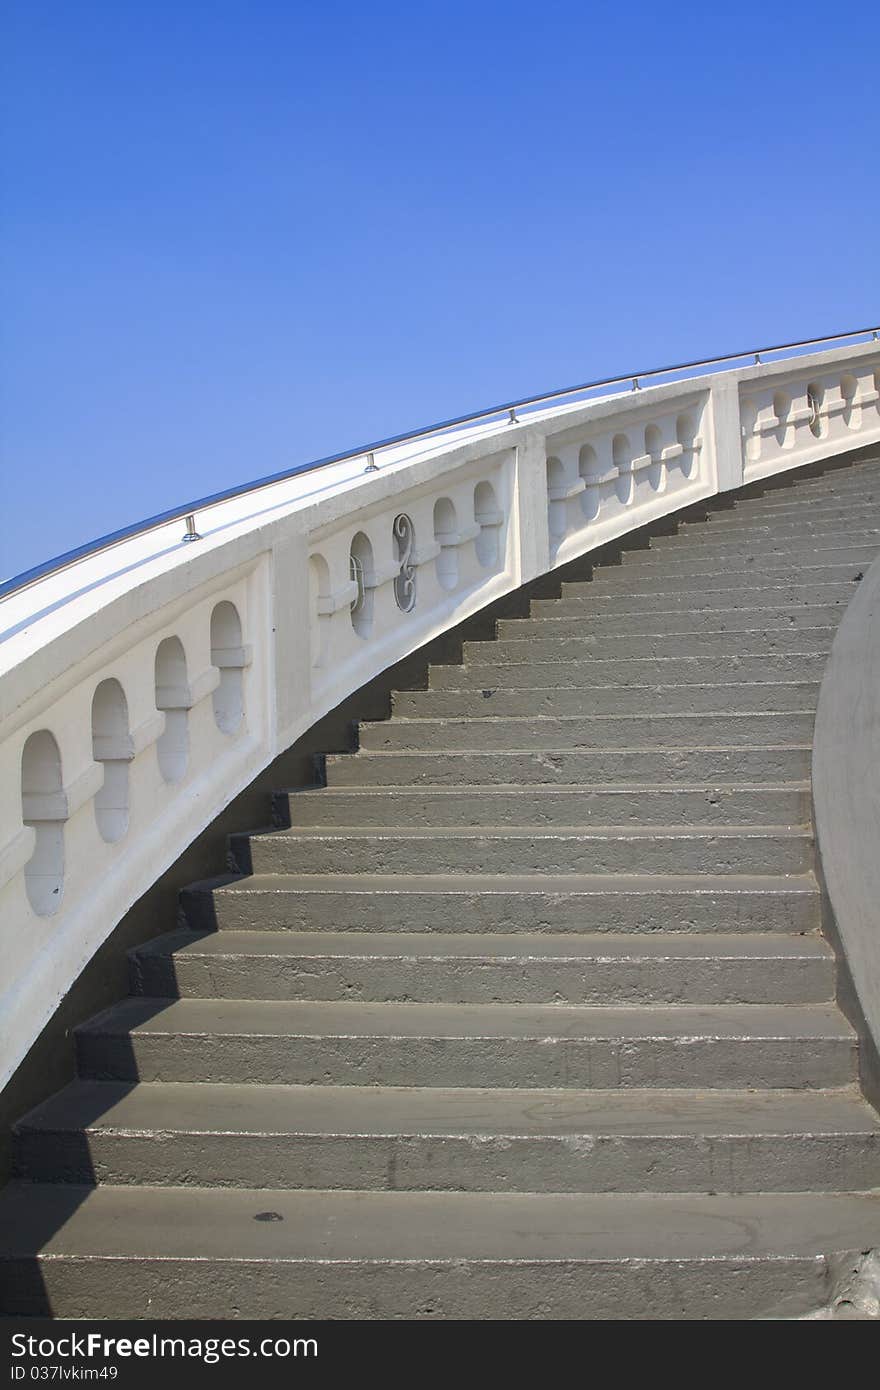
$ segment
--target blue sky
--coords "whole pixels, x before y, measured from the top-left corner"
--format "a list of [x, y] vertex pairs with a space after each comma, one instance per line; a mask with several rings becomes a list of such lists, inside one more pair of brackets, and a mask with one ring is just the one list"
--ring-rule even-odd
[[0, 575], [13, 573], [111, 529], [186, 500], [329, 452], [510, 397], [638, 366], [837, 330], [880, 319], [877, 65], [880, 7], [837, 12], [815, 3], [666, 4], [496, 3], [297, 3], [291, 0], [7, 0], [3, 27], [3, 505]]

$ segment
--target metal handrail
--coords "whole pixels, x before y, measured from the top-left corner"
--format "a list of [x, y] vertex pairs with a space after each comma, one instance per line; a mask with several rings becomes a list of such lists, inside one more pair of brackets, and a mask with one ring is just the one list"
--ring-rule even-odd
[[753, 349], [656, 368], [641, 370], [517, 399], [302, 464], [230, 489], [203, 497], [108, 534], [49, 560], [0, 584], [0, 599], [23, 590], [49, 575], [60, 571], [83, 559], [177, 520], [185, 521], [187, 529], [181, 541], [198, 541], [194, 518], [198, 512], [312, 471], [358, 458], [367, 458], [366, 471], [376, 471], [375, 452], [489, 419], [507, 413], [511, 423], [518, 423], [516, 411], [602, 388], [631, 382], [633, 390], [639, 390], [641, 381], [656, 377], [753, 357], [756, 365], [761, 365], [762, 356], [769, 353], [788, 351], [870, 335], [877, 340], [880, 328], [869, 327], [842, 333]]

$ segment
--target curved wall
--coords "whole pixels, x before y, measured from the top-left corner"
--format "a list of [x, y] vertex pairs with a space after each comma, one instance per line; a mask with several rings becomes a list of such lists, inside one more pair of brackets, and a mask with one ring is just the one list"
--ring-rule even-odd
[[[812, 774], [815, 830], [823, 885], [833, 921], [832, 927], [845, 958], [850, 984], [871, 1044], [869, 1066], [875, 1072], [880, 1051], [880, 561], [875, 561], [865, 576], [838, 629], [820, 691], [815, 730]], [[871, 1075], [869, 1088], [876, 1093], [880, 1076]]]

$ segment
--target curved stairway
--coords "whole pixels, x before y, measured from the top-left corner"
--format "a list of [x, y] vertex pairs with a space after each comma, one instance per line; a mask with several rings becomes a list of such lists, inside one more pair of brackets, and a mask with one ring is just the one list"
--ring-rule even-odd
[[880, 461], [868, 461], [712, 510], [532, 607], [530, 618], [499, 620], [496, 641], [467, 642], [463, 664], [431, 667], [429, 689], [397, 693], [391, 720], [361, 726], [359, 752], [326, 759], [327, 786], [288, 794], [290, 828], [237, 838], [231, 849], [248, 874], [186, 893], [187, 924], [133, 953], [131, 997], [78, 1030], [79, 1080], [20, 1122], [16, 1180], [0, 1197], [4, 1252], [0, 1281], [5, 1310], [75, 1316], [722, 1318], [799, 1315], [829, 1296], [829, 1254], [880, 1245], [880, 1120], [859, 1092], [856, 1035], [835, 1004], [835, 957], [821, 934], [810, 825], [810, 750], [816, 695], [836, 624], [861, 574], [880, 549]]

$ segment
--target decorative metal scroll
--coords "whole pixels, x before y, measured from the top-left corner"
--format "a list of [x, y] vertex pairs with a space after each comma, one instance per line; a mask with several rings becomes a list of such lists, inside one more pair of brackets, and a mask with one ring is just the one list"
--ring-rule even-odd
[[807, 403], [809, 411], [809, 427], [814, 436], [818, 437], [821, 433], [821, 398], [815, 386], [811, 385], [807, 389]]
[[351, 600], [350, 609], [352, 617], [356, 617], [363, 612], [365, 604], [365, 594], [364, 570], [361, 560], [354, 554], [350, 554], [350, 577], [357, 587], [357, 595]]
[[398, 608], [405, 613], [413, 610], [416, 600], [416, 566], [413, 562], [415, 539], [413, 522], [408, 515], [402, 513], [395, 517], [393, 524], [393, 536], [395, 552], [395, 559], [399, 566], [399, 571], [394, 580], [394, 594]]

